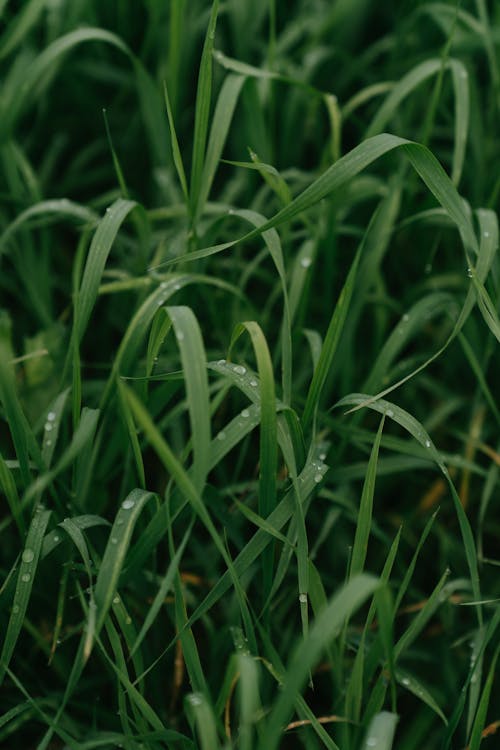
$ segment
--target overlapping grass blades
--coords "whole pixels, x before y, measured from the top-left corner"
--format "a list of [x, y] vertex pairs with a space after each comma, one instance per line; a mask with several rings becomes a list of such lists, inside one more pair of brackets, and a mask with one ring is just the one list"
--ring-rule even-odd
[[326, 7], [298, 1], [285, 14], [275, 1], [150, 3], [142, 8], [78, 0], [68, 3], [0, 1], [1, 141], [0, 314], [0, 605], [2, 705], [0, 744], [37, 747], [207, 748], [305, 747], [350, 750], [479, 747], [495, 729], [499, 613], [495, 585], [499, 443], [495, 384], [499, 341], [497, 202], [498, 17], [480, 0], [463, 9], [450, 2], [392, 9], [363, 0]]

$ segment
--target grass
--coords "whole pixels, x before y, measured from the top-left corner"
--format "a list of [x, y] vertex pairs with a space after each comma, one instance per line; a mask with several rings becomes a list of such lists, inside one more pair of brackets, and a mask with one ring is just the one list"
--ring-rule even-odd
[[142, 3], [0, 2], [1, 117], [0, 334], [0, 618], [1, 746], [37, 749], [308, 750], [402, 750], [495, 747], [498, 735], [498, 569], [499, 413], [496, 381], [500, 362], [498, 222], [499, 11], [483, 2], [400, 2], [395, 9], [364, 0], [325, 2], [158, 0]]

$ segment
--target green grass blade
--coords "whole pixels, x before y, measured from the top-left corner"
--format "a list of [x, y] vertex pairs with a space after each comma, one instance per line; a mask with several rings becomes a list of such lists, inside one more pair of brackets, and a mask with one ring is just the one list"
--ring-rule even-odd
[[193, 457], [192, 478], [197, 491], [201, 493], [209, 470], [210, 442], [210, 413], [206, 357], [199, 325], [191, 309], [184, 306], [167, 308], [180, 350], [190, 418], [193, 447]]
[[119, 199], [111, 206], [107, 210], [99, 224], [92, 240], [84, 270], [81, 284], [78, 294], [75, 307], [75, 328], [76, 342], [80, 343], [88, 324], [92, 310], [97, 299], [99, 287], [106, 262], [119, 229], [126, 217], [138, 205], [133, 201]]
[[482, 738], [483, 729], [485, 729], [488, 709], [495, 677], [496, 675], [496, 665], [500, 651], [500, 647], [497, 647], [494, 654], [486, 681], [482, 692], [477, 711], [472, 730], [468, 746], [469, 750], [479, 750]]
[[378, 586], [378, 579], [364, 574], [354, 578], [331, 600], [312, 625], [308, 637], [295, 650], [284, 678], [282, 689], [268, 718], [265, 736], [265, 744], [261, 744], [262, 749], [273, 750], [279, 746], [283, 727], [287, 721], [295, 701], [301, 690], [311, 669], [315, 665], [323, 651], [340, 630], [344, 622], [371, 596]]
[[189, 202], [189, 198], [187, 182], [183, 162], [178, 140], [169, 96], [166, 82], [164, 82], [164, 95], [169, 125], [171, 145], [174, 164], [184, 197], [186, 204]]
[[201, 174], [195, 214], [195, 222], [202, 215], [205, 204], [208, 198], [232, 120], [235, 108], [245, 79], [241, 76], [229, 75], [225, 80], [219, 94], [213, 117], [202, 174]]
[[302, 420], [303, 429], [306, 433], [313, 421], [318, 407], [322, 391], [332, 365], [342, 332], [346, 321], [350, 303], [354, 290], [357, 271], [361, 255], [358, 251], [349, 272], [331, 318], [319, 360], [314, 372], [313, 378], [308, 392]]
[[350, 578], [363, 572], [366, 558], [368, 543], [371, 530], [374, 494], [377, 471], [377, 466], [379, 450], [384, 426], [385, 417], [383, 416], [375, 438], [367, 469], [361, 498], [356, 526], [356, 531], [351, 558], [349, 576]]
[[[351, 394], [337, 402], [336, 407], [351, 405], [366, 405], [398, 423], [418, 441], [431, 461], [435, 462], [442, 472], [448, 484], [453, 500], [455, 509], [459, 523], [463, 541], [473, 589], [473, 596], [476, 601], [481, 601], [477, 555], [473, 536], [469, 521], [466, 515], [442, 457], [421, 423], [406, 411], [392, 403], [381, 399], [374, 401], [363, 394]], [[478, 615], [480, 618], [480, 608], [478, 608]]]
[[195, 216], [201, 188], [202, 174], [205, 161], [205, 149], [207, 139], [212, 87], [212, 56], [218, 12], [219, 0], [214, 0], [212, 7], [201, 58], [199, 71], [196, 102], [193, 147], [190, 189], [191, 208], [193, 216]]
[[384, 711], [379, 713], [374, 717], [369, 726], [363, 743], [360, 750], [370, 750], [374, 747], [381, 750], [392, 750], [394, 738], [398, 718], [397, 714]]
[[122, 571], [125, 558], [136, 522], [146, 503], [153, 497], [153, 493], [137, 489], [131, 492], [121, 504], [116, 515], [100, 567], [95, 586], [95, 598], [97, 609], [96, 634], [98, 634], [108, 614], [117, 585]]
[[37, 571], [44, 535], [52, 512], [43, 510], [39, 505], [33, 515], [21, 559], [12, 609], [5, 633], [0, 658], [0, 685], [3, 680], [12, 657], [19, 637], [32, 592], [35, 576]]

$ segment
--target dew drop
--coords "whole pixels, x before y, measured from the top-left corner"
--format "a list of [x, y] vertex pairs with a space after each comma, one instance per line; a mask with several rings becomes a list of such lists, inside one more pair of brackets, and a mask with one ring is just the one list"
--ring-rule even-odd
[[116, 537], [112, 537], [111, 539], [111, 543], [114, 545], [116, 545], [118, 542], [118, 538]]
[[310, 267], [312, 263], [312, 259], [309, 257], [305, 257], [301, 259], [300, 263], [301, 267], [306, 268]]
[[402, 679], [402, 684], [405, 686], [409, 686], [410, 684], [410, 680], [406, 677]]
[[323, 452], [319, 454], [319, 457], [322, 462], [323, 461], [326, 459], [327, 455], [327, 454]]
[[251, 379], [250, 382], [250, 386], [255, 387], [257, 387], [258, 383], [255, 379]]
[[430, 448], [431, 446], [431, 442], [428, 440], [426, 440], [425, 443], [426, 448]]
[[52, 445], [52, 441], [49, 439], [47, 440], [46, 441], [46, 446], [50, 447]]
[[118, 595], [113, 598], [113, 604], [118, 605], [120, 602], [120, 597]]
[[473, 274], [473, 269], [470, 267], [468, 267], [467, 270], [467, 274], [469, 278], [472, 278]]
[[224, 366], [226, 364], [226, 360], [224, 359], [220, 359], [217, 361], [217, 365], [222, 366]]
[[323, 478], [322, 474], [319, 473], [314, 476], [314, 481], [315, 483], [319, 483], [321, 482]]
[[30, 563], [33, 561], [34, 557], [34, 553], [31, 549], [27, 548], [28, 549], [25, 549], [22, 555], [22, 561], [25, 563]]
[[119, 518], [116, 522], [116, 525], [119, 526], [123, 525], [124, 523], [124, 522], [123, 518]]
[[160, 284], [160, 288], [162, 289], [166, 289], [168, 286], [168, 282], [164, 281]]
[[178, 341], [180, 341], [184, 340], [184, 333], [181, 331], [177, 331], [176, 333], [176, 337]]
[[174, 286], [174, 290], [177, 291], [179, 291], [181, 289], [181, 285], [178, 283], [177, 282]]
[[369, 747], [376, 747], [377, 743], [378, 745], [378, 740], [374, 737], [368, 737], [366, 741], [366, 746]]
[[60, 537], [57, 535], [56, 534], [53, 538], [54, 543], [58, 543], [60, 541]]
[[191, 694], [188, 698], [189, 702], [194, 706], [198, 706], [202, 704], [202, 701], [198, 694]]
[[14, 605], [13, 608], [13, 613], [17, 614], [20, 610], [19, 605]]
[[122, 504], [122, 508], [126, 510], [133, 508], [135, 504], [135, 501], [131, 499], [125, 499]]
[[240, 375], [244, 375], [246, 373], [246, 369], [244, 366], [240, 365], [235, 365], [234, 368], [234, 372], [235, 372]]
[[52, 423], [48, 422], [46, 422], [44, 427], [46, 432], [50, 432], [53, 428], [53, 427]]
[[220, 431], [217, 436], [217, 439], [221, 441], [225, 440], [226, 436], [226, 435], [224, 431]]
[[52, 422], [56, 420], [56, 413], [52, 411], [50, 411], [47, 415], [47, 421]]
[[404, 322], [408, 322], [409, 320], [409, 315], [406, 313], [405, 313], [402, 318]]
[[31, 579], [31, 575], [28, 573], [26, 573], [21, 576], [21, 580], [25, 583], [29, 583]]
[[486, 238], [490, 237], [490, 232], [488, 231], [484, 231], [483, 236]]
[[129, 625], [132, 623], [132, 618], [129, 616], [127, 616], [125, 620], [125, 622], [128, 626]]
[[308, 599], [307, 594], [303, 593], [302, 592], [299, 596], [299, 602], [302, 604], [306, 604]]
[[392, 409], [388, 409], [386, 413], [388, 417], [393, 417], [394, 415], [394, 413]]
[[250, 411], [247, 409], [243, 409], [241, 412], [241, 417], [245, 418], [249, 418], [250, 416]]

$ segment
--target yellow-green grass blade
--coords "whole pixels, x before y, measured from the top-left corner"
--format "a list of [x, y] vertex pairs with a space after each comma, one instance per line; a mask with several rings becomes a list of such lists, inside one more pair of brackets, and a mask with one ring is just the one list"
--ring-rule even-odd
[[256, 721], [261, 711], [261, 705], [259, 693], [259, 674], [258, 665], [255, 659], [244, 653], [237, 654], [237, 665], [239, 676], [239, 743], [242, 750], [252, 750], [253, 744], [253, 725]]
[[33, 515], [22, 554], [17, 579], [13, 603], [3, 640], [2, 649], [0, 656], [0, 683], [4, 680], [5, 674], [15, 650], [32, 593], [35, 576], [37, 572], [41, 549], [46, 529], [52, 513], [38, 506]]
[[207, 700], [206, 696], [200, 692], [196, 692], [188, 695], [186, 701], [189, 713], [194, 717], [194, 721], [196, 728], [201, 750], [218, 750], [221, 746], [218, 739], [215, 718], [211, 707]]
[[367, 730], [366, 735], [362, 744], [360, 750], [370, 750], [374, 747], [381, 750], [392, 750], [397, 723], [399, 718], [397, 714], [386, 711], [382, 711], [374, 716]]
[[310, 671], [319, 659], [323, 651], [339, 632], [343, 625], [377, 588], [379, 581], [371, 576], [361, 575], [351, 579], [331, 600], [312, 625], [307, 638], [302, 641], [294, 651], [285, 675], [282, 687], [267, 721], [265, 736], [265, 744], [261, 743], [262, 750], [275, 750], [279, 745], [283, 729], [289, 717], [296, 699], [300, 693]]

